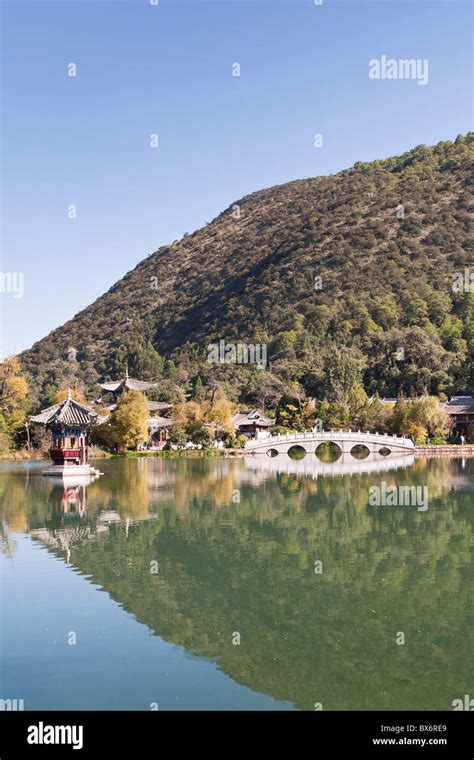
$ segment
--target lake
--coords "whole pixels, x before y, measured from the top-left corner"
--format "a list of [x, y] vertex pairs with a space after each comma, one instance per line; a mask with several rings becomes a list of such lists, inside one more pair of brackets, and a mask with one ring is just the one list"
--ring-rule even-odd
[[95, 462], [104, 475], [88, 485], [64, 483], [40, 476], [46, 462], [0, 462], [1, 569], [0, 608], [2, 621], [0, 699], [23, 699], [25, 710], [170, 710], [356, 710], [452, 710], [452, 701], [474, 693], [473, 638], [474, 459], [429, 459], [408, 457], [383, 462], [321, 463], [314, 457], [296, 461], [284, 456], [239, 458], [115, 459]]

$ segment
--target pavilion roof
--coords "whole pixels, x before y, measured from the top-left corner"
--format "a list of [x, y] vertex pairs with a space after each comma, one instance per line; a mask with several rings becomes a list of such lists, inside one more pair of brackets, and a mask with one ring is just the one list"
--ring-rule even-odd
[[100, 424], [104, 419], [96, 412], [74, 400], [69, 390], [65, 400], [43, 410], [37, 415], [29, 417], [30, 422], [46, 425], [57, 423], [68, 425], [81, 425]]
[[157, 387], [158, 383], [154, 382], [147, 382], [134, 379], [127, 376], [121, 379], [104, 383], [99, 383], [99, 387], [108, 392], [116, 393], [120, 390], [126, 389], [131, 390], [145, 391]]

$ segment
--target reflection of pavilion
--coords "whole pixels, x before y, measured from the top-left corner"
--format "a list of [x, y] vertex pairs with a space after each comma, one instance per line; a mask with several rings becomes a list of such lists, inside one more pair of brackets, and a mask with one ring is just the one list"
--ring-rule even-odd
[[61, 503], [61, 510], [64, 515], [74, 515], [81, 516], [85, 515], [87, 503], [87, 486], [84, 484], [78, 484], [76, 485], [64, 483], [64, 488], [63, 497]]
[[92, 538], [94, 534], [92, 527], [85, 520], [87, 505], [87, 489], [88, 483], [84, 483], [84, 476], [80, 477], [75, 482], [70, 475], [67, 483], [63, 482], [60, 488], [53, 488], [50, 496], [54, 499], [51, 517], [43, 528], [36, 528], [30, 532], [32, 537], [53, 548], [66, 552], [66, 561], [70, 562], [71, 548], [76, 544], [80, 544]]
[[99, 532], [95, 527], [85, 520], [87, 508], [87, 495], [88, 485], [95, 480], [95, 476], [78, 475], [75, 479], [72, 473], [61, 480], [58, 488], [55, 484], [50, 493], [50, 499], [52, 503], [51, 517], [43, 528], [30, 530], [31, 536], [48, 546], [66, 552], [66, 561], [70, 563], [70, 551], [73, 546], [89, 540]]
[[71, 549], [75, 546], [97, 540], [102, 534], [107, 534], [113, 524], [121, 525], [128, 537], [130, 526], [137, 522], [155, 519], [157, 515], [149, 513], [136, 519], [130, 516], [122, 516], [115, 510], [104, 510], [87, 514], [88, 496], [88, 486], [96, 480], [97, 476], [75, 475], [67, 473], [69, 475], [51, 481], [52, 486], [49, 496], [51, 511], [43, 527], [30, 530], [30, 536], [49, 547], [66, 553], [66, 562], [71, 563]]

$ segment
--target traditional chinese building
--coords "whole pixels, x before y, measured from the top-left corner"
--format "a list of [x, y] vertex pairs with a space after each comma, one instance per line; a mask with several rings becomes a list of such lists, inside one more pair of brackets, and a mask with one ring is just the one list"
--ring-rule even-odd
[[148, 426], [149, 439], [147, 445], [149, 449], [156, 449], [161, 450], [167, 446], [169, 438], [169, 430], [174, 422], [171, 419], [163, 417], [157, 416], [155, 417], [150, 417], [147, 422]]
[[[151, 401], [147, 399], [148, 407], [150, 416], [148, 420], [148, 439], [146, 443], [147, 447], [153, 449], [163, 449], [167, 444], [169, 436], [169, 429], [172, 425], [172, 420], [166, 417], [159, 415], [168, 413], [172, 408], [173, 404], [167, 402]], [[132, 391], [138, 391], [146, 395], [147, 391], [156, 388], [159, 384], [155, 382], [142, 381], [129, 377], [127, 369], [125, 376], [118, 380], [98, 384], [102, 391], [112, 394], [114, 402], [106, 405], [107, 411], [112, 412], [116, 407], [117, 401], [121, 394], [127, 390]]]
[[103, 383], [99, 383], [99, 387], [104, 391], [112, 394], [116, 398], [126, 390], [134, 390], [144, 393], [158, 386], [158, 382], [149, 382], [137, 380], [129, 377], [127, 369], [124, 377], [118, 380]]
[[54, 465], [42, 474], [52, 475], [85, 474], [83, 475], [98, 474], [96, 470], [88, 464], [88, 448], [90, 434], [94, 425], [99, 424], [104, 420], [98, 413], [79, 403], [72, 398], [70, 389], [65, 400], [43, 410], [37, 415], [29, 417], [31, 424], [41, 424], [51, 431], [52, 443], [49, 453]]
[[448, 401], [441, 405], [450, 416], [455, 434], [467, 436], [469, 433], [469, 426], [474, 424], [474, 397], [470, 396], [454, 396]]
[[270, 428], [275, 424], [275, 420], [267, 417], [257, 409], [254, 409], [250, 411], [240, 411], [236, 413], [232, 419], [232, 423], [235, 427], [237, 433], [246, 435], [251, 438], [261, 437], [265, 433], [270, 434]]

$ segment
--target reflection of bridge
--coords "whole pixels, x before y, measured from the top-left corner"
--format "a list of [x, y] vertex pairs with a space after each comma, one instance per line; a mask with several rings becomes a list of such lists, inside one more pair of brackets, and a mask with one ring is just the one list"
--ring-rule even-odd
[[252, 456], [244, 457], [245, 467], [268, 477], [278, 474], [305, 476], [315, 479], [319, 476], [337, 476], [367, 474], [390, 471], [411, 466], [415, 460], [414, 455], [410, 455], [384, 458], [375, 454], [369, 454], [364, 460], [357, 460], [350, 455], [342, 455], [336, 462], [322, 462], [316, 457], [307, 457], [299, 460], [295, 460], [289, 457], [262, 457], [256, 458]]
[[280, 434], [266, 438], [251, 440], [245, 444], [245, 452], [270, 454], [277, 453], [287, 453], [292, 448], [296, 446], [302, 447], [307, 453], [314, 453], [321, 444], [331, 442], [339, 448], [342, 454], [352, 454], [355, 447], [363, 446], [366, 454], [371, 454], [382, 457], [392, 454], [405, 455], [414, 450], [414, 442], [408, 438], [377, 433], [346, 431], [318, 431], [314, 429], [300, 433]]

